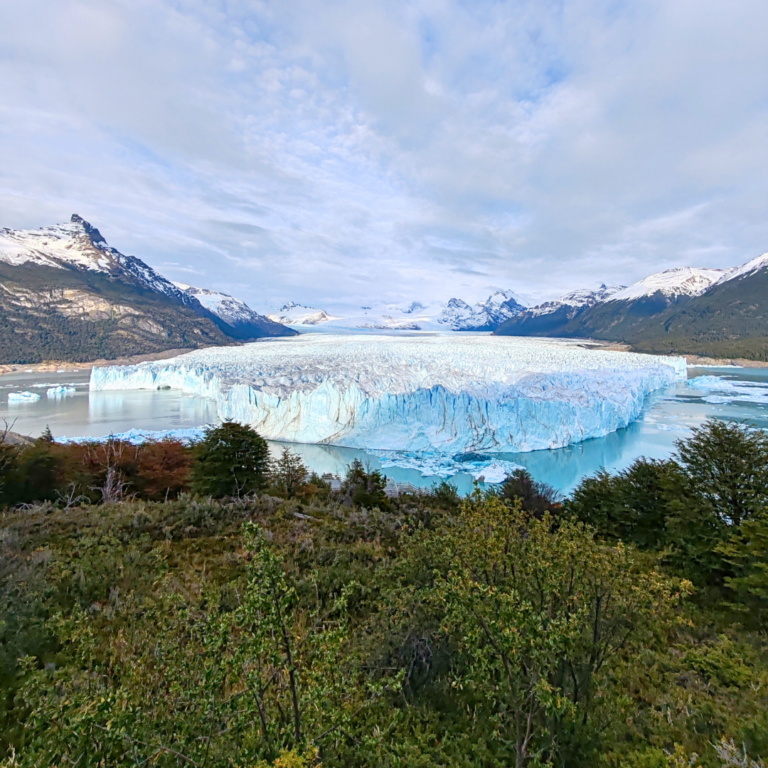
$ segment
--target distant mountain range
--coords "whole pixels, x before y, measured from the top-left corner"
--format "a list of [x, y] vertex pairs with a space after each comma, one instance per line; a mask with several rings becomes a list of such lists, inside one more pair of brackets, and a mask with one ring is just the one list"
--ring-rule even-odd
[[341, 318], [329, 314], [323, 310], [316, 309], [292, 302], [289, 302], [281, 307], [276, 313], [266, 315], [269, 319], [275, 322], [290, 325], [313, 326]]
[[0, 228], [0, 363], [34, 363], [48, 360], [83, 361], [165, 351], [169, 349], [222, 345], [267, 336], [292, 335], [296, 332], [252, 312], [245, 304], [239, 303], [250, 315], [228, 315], [227, 297], [218, 293], [221, 312], [210, 309], [194, 292], [200, 289], [179, 288], [136, 257], [125, 255], [109, 246], [99, 230], [74, 213], [69, 223], [29, 231]]
[[210, 289], [171, 282], [136, 257], [125, 255], [108, 245], [100, 231], [74, 213], [68, 223], [31, 231], [0, 229], [0, 363], [32, 363], [50, 360], [85, 361], [249, 341], [267, 337], [295, 335], [298, 328], [321, 330], [448, 331], [491, 331], [499, 335], [587, 338], [626, 343], [638, 351], [768, 359], [768, 253], [731, 270], [678, 268], [651, 275], [628, 287], [603, 285], [595, 290], [573, 290], [558, 299], [527, 308], [510, 290], [497, 290], [485, 300], [472, 305], [455, 296], [446, 302], [413, 301], [404, 306], [374, 301], [365, 306], [333, 312], [292, 302], [264, 317], [237, 298]]
[[459, 298], [452, 298], [445, 302], [434, 303], [414, 301], [404, 306], [373, 301], [369, 305], [331, 313], [327, 311], [290, 302], [268, 317], [273, 320], [297, 327], [323, 325], [327, 328], [400, 331], [492, 331], [505, 321], [524, 311], [525, 307], [511, 291], [497, 290], [484, 301], [471, 305]]
[[730, 270], [684, 268], [671, 269], [652, 275], [626, 288], [601, 286], [597, 291], [574, 291], [554, 301], [530, 308], [501, 324], [494, 332], [499, 335], [540, 336], [595, 339], [627, 343], [639, 351], [665, 353], [693, 354], [716, 357], [741, 357], [768, 361], [768, 253]]

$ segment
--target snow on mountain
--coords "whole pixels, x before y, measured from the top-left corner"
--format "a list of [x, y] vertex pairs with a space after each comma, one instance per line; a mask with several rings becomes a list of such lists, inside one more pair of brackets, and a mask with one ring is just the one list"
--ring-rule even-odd
[[324, 310], [306, 306], [293, 302], [289, 302], [281, 307], [277, 312], [267, 315], [269, 319], [275, 322], [287, 325], [301, 325], [310, 326], [317, 325], [342, 318], [329, 314]]
[[654, 295], [659, 292], [668, 297], [674, 299], [680, 296], [699, 296], [705, 292], [723, 276], [725, 270], [683, 267], [666, 270], [649, 276], [610, 296], [606, 301], [621, 301], [634, 300]]
[[568, 293], [555, 300], [545, 302], [526, 311], [530, 316], [534, 317], [553, 313], [564, 307], [574, 309], [593, 306], [606, 301], [620, 291], [625, 290], [626, 286], [607, 286], [603, 283], [597, 290], [583, 289], [578, 289]]
[[476, 303], [473, 307], [461, 299], [453, 298], [448, 301], [437, 318], [437, 322], [448, 326], [455, 331], [478, 330], [493, 330], [505, 321], [525, 310], [523, 305], [519, 303], [512, 292], [497, 290], [486, 301]]
[[224, 293], [204, 288], [196, 287], [176, 282], [175, 286], [198, 300], [208, 310], [229, 324], [235, 326], [241, 323], [248, 323], [256, 321], [263, 321], [264, 317], [253, 310], [243, 301]]
[[400, 330], [415, 331], [422, 330], [422, 327], [413, 320], [401, 319], [396, 318], [390, 315], [382, 315], [378, 321], [372, 322], [363, 322], [356, 326], [363, 329], [384, 330]]
[[76, 214], [73, 214], [69, 223], [45, 227], [37, 230], [15, 230], [7, 228], [0, 229], [0, 260], [14, 266], [33, 265], [57, 269], [70, 269], [102, 273], [113, 278], [137, 284], [153, 292], [166, 295], [193, 307], [196, 301], [138, 258], [125, 255], [108, 245], [100, 231]]
[[93, 368], [90, 383], [91, 391], [171, 388], [216, 400], [219, 416], [252, 425], [263, 437], [306, 443], [322, 443], [369, 449], [421, 451], [452, 455], [469, 451], [511, 452], [553, 448], [604, 435], [628, 425], [640, 415], [647, 394], [686, 376], [685, 359], [583, 349], [575, 344], [551, 340], [498, 337], [427, 336], [412, 337], [309, 334], [288, 341], [201, 350], [172, 359], [127, 366]]
[[749, 261], [744, 264], [725, 271], [716, 284], [720, 284], [748, 275], [754, 274], [768, 267], [768, 252]]

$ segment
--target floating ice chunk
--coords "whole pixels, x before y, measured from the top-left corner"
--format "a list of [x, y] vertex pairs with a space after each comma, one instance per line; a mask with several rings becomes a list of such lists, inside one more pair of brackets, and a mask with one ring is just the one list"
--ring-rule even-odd
[[90, 384], [91, 391], [172, 388], [216, 400], [219, 416], [250, 424], [266, 438], [305, 443], [321, 443], [352, 447], [454, 454], [467, 451], [512, 452], [554, 448], [607, 434], [639, 418], [647, 394], [686, 376], [685, 359], [585, 349], [574, 342], [482, 336], [437, 336], [400, 338], [388, 336], [339, 336], [312, 334], [289, 340], [205, 349], [164, 361], [92, 369]]
[[477, 479], [487, 483], [501, 483], [515, 470], [523, 467], [513, 462], [487, 457], [480, 457], [472, 461], [458, 460], [454, 457], [427, 452], [409, 452], [370, 450], [367, 452], [378, 459], [382, 469], [392, 468], [413, 469], [419, 471], [423, 477], [435, 477], [448, 478], [460, 473], [466, 473]]
[[177, 440], [184, 443], [191, 443], [196, 442], [204, 438], [205, 434], [211, 425], [198, 427], [163, 430], [132, 429], [126, 432], [116, 433], [106, 436], [95, 437], [91, 436], [67, 437], [57, 437], [55, 442], [64, 443], [104, 442], [111, 439], [130, 443], [136, 445], [155, 440]]
[[512, 472], [519, 467], [510, 462], [498, 461], [493, 461], [484, 466], [476, 467], [470, 470], [470, 474], [478, 481], [492, 484], [503, 483]]
[[688, 383], [691, 388], [701, 390], [705, 393], [702, 399], [706, 402], [712, 404], [728, 404], [734, 402], [747, 402], [764, 405], [768, 405], [768, 382], [733, 380], [721, 377], [705, 375], [693, 378]]
[[57, 399], [69, 396], [75, 394], [77, 390], [73, 387], [67, 386], [56, 386], [48, 389], [46, 394], [49, 399]]
[[10, 404], [31, 403], [40, 400], [40, 394], [27, 391], [21, 392], [13, 392], [8, 394], [8, 403]]

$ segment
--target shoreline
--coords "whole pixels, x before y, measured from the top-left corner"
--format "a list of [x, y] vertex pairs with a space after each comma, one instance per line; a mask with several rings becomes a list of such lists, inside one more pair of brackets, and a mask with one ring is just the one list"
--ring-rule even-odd
[[639, 352], [632, 349], [631, 345], [619, 342], [605, 342], [593, 339], [583, 339], [583, 346], [590, 349], [598, 349], [606, 351], [634, 352], [651, 356], [680, 357], [684, 358], [688, 366], [719, 367], [764, 368], [768, 367], [768, 362], [741, 358], [718, 358], [682, 353], [661, 353]]
[[100, 359], [88, 362], [49, 361], [35, 364], [0, 364], [0, 376], [17, 373], [45, 373], [61, 371], [71, 372], [78, 371], [88, 371], [96, 367], [115, 365], [131, 365], [139, 363], [163, 360], [175, 357], [193, 351], [193, 348], [182, 348], [131, 356], [109, 360], [105, 359]]

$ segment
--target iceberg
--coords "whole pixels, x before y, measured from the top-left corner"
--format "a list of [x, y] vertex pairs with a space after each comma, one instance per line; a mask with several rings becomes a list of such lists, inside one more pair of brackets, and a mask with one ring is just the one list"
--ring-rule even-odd
[[23, 392], [13, 392], [8, 394], [8, 403], [10, 404], [31, 403], [40, 400], [40, 395], [29, 391], [25, 391]]
[[203, 439], [206, 433], [213, 425], [205, 425], [200, 427], [182, 428], [163, 430], [149, 430], [134, 428], [124, 432], [101, 436], [56, 437], [56, 442], [62, 444], [104, 442], [111, 440], [130, 443], [134, 445], [140, 445], [147, 442], [167, 440], [176, 440], [186, 444], [192, 444]]
[[459, 460], [448, 455], [425, 452], [409, 452], [369, 449], [365, 452], [377, 459], [382, 469], [394, 468], [413, 469], [417, 471], [424, 477], [438, 477], [445, 479], [460, 473], [467, 473], [480, 482], [493, 483], [502, 483], [514, 470], [524, 468], [516, 463], [479, 454], [470, 454], [471, 458]]
[[688, 383], [691, 388], [702, 391], [702, 399], [706, 402], [712, 404], [729, 404], [733, 402], [746, 402], [764, 405], [768, 405], [768, 384], [760, 381], [751, 381], [731, 380], [724, 377], [707, 375], [703, 375], [691, 379]]
[[685, 359], [588, 349], [578, 342], [513, 337], [436, 335], [407, 337], [307, 334], [297, 338], [199, 350], [171, 359], [126, 366], [94, 367], [90, 380], [91, 391], [171, 388], [215, 400], [219, 417], [250, 424], [266, 438], [291, 442], [327, 444], [366, 449], [453, 454], [465, 452], [517, 452], [561, 447], [607, 434], [626, 426], [641, 415], [646, 395], [686, 377]]
[[73, 386], [56, 386], [48, 388], [46, 394], [49, 399], [57, 399], [69, 396], [75, 394], [76, 390]]

